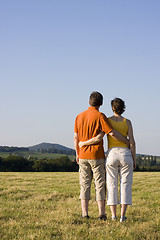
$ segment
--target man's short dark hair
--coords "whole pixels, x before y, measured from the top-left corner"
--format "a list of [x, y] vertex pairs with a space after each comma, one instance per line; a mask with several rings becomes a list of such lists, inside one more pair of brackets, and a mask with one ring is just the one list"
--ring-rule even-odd
[[103, 103], [103, 97], [101, 93], [95, 91], [91, 93], [89, 100], [90, 105], [93, 106], [101, 106]]
[[113, 111], [119, 115], [120, 115], [125, 111], [126, 105], [125, 107], [125, 103], [122, 99], [118, 98], [116, 98], [112, 100], [111, 103], [111, 104]]

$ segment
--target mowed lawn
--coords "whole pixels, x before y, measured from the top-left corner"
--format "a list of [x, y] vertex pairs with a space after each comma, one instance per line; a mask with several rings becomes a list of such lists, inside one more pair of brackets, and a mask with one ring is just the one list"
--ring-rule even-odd
[[[1, 173], [0, 174], [0, 240], [13, 240], [11, 239], [24, 240], [28, 240], [32, 239], [39, 240], [60, 239], [64, 240], [69, 239], [81, 239], [85, 240], [90, 239], [115, 239], [113, 240], [122, 239], [151, 239], [156, 240], [160, 239], [160, 173], [156, 172], [134, 172], [133, 195], [133, 205], [128, 207], [127, 216], [127, 221], [123, 223], [119, 223], [119, 219], [115, 222], [111, 221], [109, 207], [106, 207], [107, 217], [107, 221], [102, 221], [98, 220], [98, 210], [95, 198], [94, 183], [92, 186], [92, 198], [90, 202], [89, 210], [90, 220], [85, 220], [81, 218], [81, 208], [79, 198], [79, 178], [78, 173], [15, 173], [11, 172]], [[118, 207], [118, 219], [120, 216], [120, 207]]]

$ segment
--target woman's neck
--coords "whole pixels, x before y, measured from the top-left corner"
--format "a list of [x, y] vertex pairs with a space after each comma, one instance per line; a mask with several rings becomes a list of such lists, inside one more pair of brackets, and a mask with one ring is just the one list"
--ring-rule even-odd
[[123, 117], [120, 115], [114, 112], [113, 113], [112, 120], [117, 121], [123, 121]]
[[113, 116], [117, 118], [121, 118], [121, 115], [116, 114], [118, 113], [112, 112], [114, 113]]

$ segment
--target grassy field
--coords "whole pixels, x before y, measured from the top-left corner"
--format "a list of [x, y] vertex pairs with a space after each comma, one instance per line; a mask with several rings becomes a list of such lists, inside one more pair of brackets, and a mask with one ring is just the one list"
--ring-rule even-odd
[[[33, 158], [42, 159], [51, 159], [60, 158], [64, 156], [66, 156], [66, 155], [66, 154], [50, 153], [33, 152], [29, 151], [31, 152], [27, 152], [24, 151], [20, 152], [16, 153], [18, 154], [12, 153], [12, 155], [17, 155], [17, 154], [23, 157], [24, 157], [28, 158], [29, 156]], [[5, 158], [9, 156], [11, 154], [7, 152], [0, 152], [0, 157]], [[73, 160], [75, 159], [75, 156], [71, 155], [67, 155], [72, 161]]]
[[[97, 219], [98, 213], [97, 205], [95, 201], [95, 196], [94, 187], [92, 184], [92, 198], [90, 202], [89, 210], [90, 220], [81, 219], [81, 210], [79, 198], [79, 180], [78, 173], [1, 173], [0, 180], [0, 240], [40, 240], [63, 239], [61, 240], [72, 239], [85, 240], [90, 239], [99, 240], [103, 239], [112, 240], [126, 239], [131, 240], [140, 240], [144, 239], [153, 240], [160, 239], [160, 173], [149, 173], [134, 172], [133, 197], [133, 205], [128, 207], [127, 216], [127, 221], [123, 223], [110, 221], [110, 212], [108, 206], [106, 209], [108, 220], [104, 222]], [[120, 212], [120, 208], [118, 208], [118, 218]]]

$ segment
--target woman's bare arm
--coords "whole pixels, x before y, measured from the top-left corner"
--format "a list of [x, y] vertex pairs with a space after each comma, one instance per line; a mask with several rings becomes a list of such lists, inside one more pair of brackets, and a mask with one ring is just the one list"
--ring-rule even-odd
[[104, 132], [100, 132], [97, 136], [92, 138], [88, 140], [83, 142], [79, 142], [79, 146], [80, 148], [87, 145], [91, 145], [99, 143], [103, 138], [105, 134]]
[[128, 131], [128, 135], [130, 143], [130, 148], [133, 160], [133, 167], [135, 170], [136, 166], [136, 145], [133, 133], [133, 130], [131, 121], [127, 119]]

